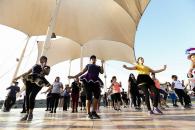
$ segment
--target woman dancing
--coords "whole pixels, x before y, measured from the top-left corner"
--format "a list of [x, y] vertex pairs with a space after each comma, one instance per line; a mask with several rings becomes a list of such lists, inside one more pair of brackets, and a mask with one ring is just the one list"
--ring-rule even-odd
[[50, 85], [50, 83], [45, 79], [45, 75], [48, 75], [50, 71], [50, 67], [48, 66], [47, 65], [47, 57], [43, 56], [41, 56], [40, 59], [40, 64], [36, 64], [27, 72], [16, 78], [15, 77], [15, 81], [22, 77], [23, 77], [23, 81], [26, 87], [26, 100], [27, 114], [20, 120], [23, 121], [31, 121], [33, 118], [33, 111], [35, 104], [35, 100], [36, 96], [40, 90], [41, 90], [43, 86], [45, 86], [49, 87]]
[[[156, 86], [155, 88], [154, 81], [149, 77], [150, 73], [158, 73], [163, 71], [166, 70], [166, 65], [164, 65], [164, 68], [159, 70], [153, 70], [150, 68], [144, 65], [144, 59], [141, 57], [140, 56], [137, 60], [137, 64], [136, 65], [132, 67], [128, 67], [125, 65], [123, 65], [124, 68], [130, 70], [137, 70], [138, 72], [137, 82], [139, 87], [143, 90], [145, 96], [145, 100], [148, 110], [148, 114], [163, 114], [158, 108], [159, 95], [159, 91], [158, 93]], [[150, 95], [149, 90], [153, 92], [154, 94], [154, 105], [153, 103], [154, 108], [153, 110], [151, 109], [149, 97]]]

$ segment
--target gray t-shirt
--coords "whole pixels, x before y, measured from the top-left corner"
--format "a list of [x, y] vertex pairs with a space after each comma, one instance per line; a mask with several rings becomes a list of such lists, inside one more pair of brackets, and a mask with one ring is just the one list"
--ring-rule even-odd
[[51, 93], [55, 93], [60, 94], [61, 93], [61, 89], [63, 84], [60, 82], [54, 82], [52, 85], [52, 89]]

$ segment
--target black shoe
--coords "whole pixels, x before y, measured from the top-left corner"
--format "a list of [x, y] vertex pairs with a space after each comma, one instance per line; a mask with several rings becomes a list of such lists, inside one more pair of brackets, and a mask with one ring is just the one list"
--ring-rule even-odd
[[88, 113], [88, 117], [89, 119], [93, 119], [92, 113]]
[[50, 113], [53, 113], [53, 111], [50, 111]]
[[92, 112], [92, 115], [93, 119], [100, 119], [100, 117], [96, 112]]
[[26, 121], [28, 117], [28, 114], [25, 115], [25, 116], [20, 119], [20, 121]]
[[73, 113], [75, 113], [74, 109], [72, 112]]
[[28, 121], [32, 121], [33, 117], [33, 114], [29, 114], [27, 120]]
[[54, 110], [54, 113], [56, 113], [56, 110]]
[[26, 113], [26, 111], [21, 111], [21, 113]]
[[45, 111], [49, 111], [47, 108]]

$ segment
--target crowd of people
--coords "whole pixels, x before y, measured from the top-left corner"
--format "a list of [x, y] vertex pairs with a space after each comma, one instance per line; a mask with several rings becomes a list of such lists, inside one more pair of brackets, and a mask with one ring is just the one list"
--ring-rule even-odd
[[[177, 100], [178, 98], [180, 103], [186, 110], [192, 107], [191, 99], [183, 82], [178, 80], [178, 75], [173, 75], [169, 77], [172, 78], [172, 83], [167, 82], [163, 84], [156, 78], [156, 74], [166, 70], [167, 66], [165, 64], [162, 69], [154, 70], [149, 67], [144, 65], [144, 59], [141, 57], [138, 58], [135, 66], [129, 67], [123, 64], [123, 68], [127, 70], [136, 70], [138, 73], [137, 79], [133, 73], [130, 73], [128, 80], [128, 88], [125, 92], [122, 83], [117, 81], [117, 77], [113, 76], [111, 79], [110, 88], [109, 86], [108, 91], [101, 95], [101, 89], [104, 85], [102, 81], [99, 77], [99, 74], [104, 74], [104, 69], [103, 65], [104, 61], [101, 62], [101, 66], [96, 65], [96, 56], [92, 55], [90, 58], [91, 63], [86, 65], [86, 67], [81, 72], [76, 75], [67, 77], [74, 80], [71, 85], [65, 85], [65, 88], [60, 81], [60, 77], [56, 77], [53, 83], [51, 84], [46, 80], [45, 76], [50, 74], [50, 68], [47, 64], [47, 57], [43, 56], [40, 59], [40, 64], [35, 65], [27, 72], [17, 77], [14, 81], [14, 85], [6, 89], [10, 89], [10, 90], [4, 104], [4, 112], [10, 111], [10, 109], [16, 101], [16, 93], [20, 91], [17, 80], [23, 77], [23, 81], [26, 87], [25, 94], [25, 98], [22, 113], [26, 113], [20, 121], [31, 121], [33, 118], [33, 110], [35, 106], [35, 100], [36, 96], [43, 86], [47, 86], [48, 87], [47, 91], [43, 92], [43, 93], [47, 94], [46, 99], [46, 111], [49, 111], [51, 113], [56, 113], [58, 106], [63, 107], [63, 111], [66, 111], [71, 108], [73, 114], [78, 111], [80, 105], [80, 110], [86, 111], [88, 118], [93, 119], [99, 119], [101, 118], [98, 112], [100, 104], [101, 98], [103, 102], [103, 106], [112, 108], [117, 111], [122, 111], [122, 106], [125, 108], [134, 108], [135, 110], [142, 111], [145, 105], [149, 115], [156, 114], [163, 114], [163, 110], [170, 106], [167, 103], [167, 98], [170, 97], [173, 107], [178, 107]], [[188, 58], [192, 61], [192, 66], [188, 73], [189, 81], [189, 85], [192, 87], [191, 90], [195, 91], [195, 85], [193, 77], [195, 75], [194, 71], [195, 65], [195, 53], [190, 53]]]

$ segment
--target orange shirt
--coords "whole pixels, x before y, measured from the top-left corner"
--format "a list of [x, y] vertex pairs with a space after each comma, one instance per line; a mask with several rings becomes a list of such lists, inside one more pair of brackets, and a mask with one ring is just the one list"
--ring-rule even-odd
[[120, 93], [120, 90], [121, 86], [118, 82], [114, 82], [116, 83], [113, 83], [112, 89], [113, 87], [113, 93]]

